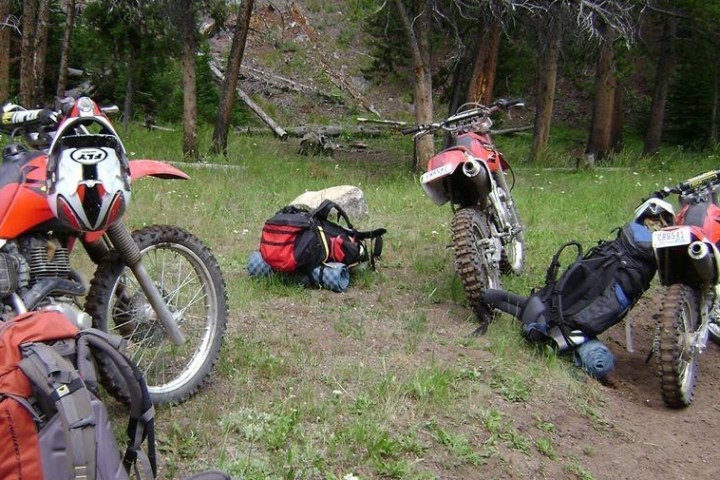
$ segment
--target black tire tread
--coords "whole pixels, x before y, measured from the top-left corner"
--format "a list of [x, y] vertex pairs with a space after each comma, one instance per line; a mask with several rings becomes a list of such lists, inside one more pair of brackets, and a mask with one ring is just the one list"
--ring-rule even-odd
[[[657, 362], [661, 385], [661, 392], [664, 403], [671, 408], [685, 408], [692, 403], [697, 381], [697, 368], [694, 368], [690, 387], [687, 391], [683, 391], [681, 378], [678, 369], [681, 359], [681, 344], [684, 333], [684, 326], [680, 320], [683, 305], [687, 302], [696, 310], [693, 312], [694, 324], [689, 327], [696, 329], [699, 315], [697, 293], [691, 287], [681, 284], [674, 284], [667, 289], [661, 305], [658, 317], [657, 348]], [[697, 354], [693, 361], [697, 363]]]
[[[476, 217], [480, 216], [485, 224], [479, 225], [485, 229], [484, 234], [489, 236], [489, 231], [487, 223], [487, 216], [476, 207], [469, 207], [457, 211], [453, 218], [451, 227], [453, 244], [455, 251], [455, 269], [463, 284], [466, 296], [471, 305], [476, 304], [483, 289], [488, 287], [487, 277], [476, 257], [476, 249], [474, 244], [473, 225]], [[495, 272], [495, 277], [498, 287], [500, 282], [498, 272]], [[493, 269], [488, 264], [488, 270]]]

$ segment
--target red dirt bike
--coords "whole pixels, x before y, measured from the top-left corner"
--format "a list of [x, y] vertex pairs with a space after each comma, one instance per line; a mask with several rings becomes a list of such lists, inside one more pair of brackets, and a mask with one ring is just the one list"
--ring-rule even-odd
[[436, 131], [449, 132], [453, 138], [453, 145], [436, 154], [429, 160], [426, 171], [420, 179], [425, 192], [435, 204], [440, 205], [450, 202], [454, 214], [451, 227], [452, 237], [455, 254], [455, 270], [462, 281], [469, 303], [475, 306], [483, 288], [500, 288], [500, 274], [522, 273], [524, 266], [524, 243], [523, 228], [506, 179], [507, 172], [512, 172], [502, 153], [496, 148], [490, 136], [491, 115], [498, 111], [525, 106], [522, 100], [509, 101], [502, 99], [489, 106], [473, 103], [462, 105], [455, 114], [439, 122], [404, 130], [403, 134], [412, 134], [417, 153], [417, 139]]
[[[8, 320], [21, 313], [33, 310], [60, 310], [82, 328], [90, 326], [121, 335], [127, 340], [127, 352], [145, 373], [153, 403], [177, 403], [194, 394], [208, 377], [219, 356], [227, 321], [227, 293], [221, 271], [212, 253], [197, 237], [173, 225], [152, 225], [131, 233], [122, 218], [130, 199], [130, 184], [143, 176], [171, 179], [189, 179], [188, 175], [166, 163], [150, 160], [128, 160], [122, 142], [104, 112], [88, 97], [65, 101], [60, 110], [27, 110], [9, 103], [4, 106], [0, 126], [14, 140], [20, 135], [32, 149], [14, 142], [5, 147], [0, 172], [0, 292], [1, 320]], [[79, 241], [95, 266], [90, 285], [70, 264], [70, 256]], [[124, 399], [122, 376], [102, 365], [105, 387], [118, 398]]]
[[[717, 247], [720, 240], [720, 210], [716, 193], [720, 190], [720, 170], [714, 170], [688, 179], [674, 187], [666, 187], [655, 193], [636, 209], [636, 216], [647, 224], [663, 219], [652, 234], [652, 243], [658, 266], [658, 274], [661, 285], [665, 287], [665, 293], [656, 318], [658, 322], [653, 351], [656, 357], [661, 381], [662, 398], [668, 407], [681, 408], [689, 406], [692, 402], [697, 382], [699, 355], [706, 349], [708, 338], [720, 341], [720, 326], [717, 322], [720, 318], [720, 252]], [[673, 219], [674, 212], [673, 207], [662, 199], [672, 194], [677, 194], [680, 211]]]

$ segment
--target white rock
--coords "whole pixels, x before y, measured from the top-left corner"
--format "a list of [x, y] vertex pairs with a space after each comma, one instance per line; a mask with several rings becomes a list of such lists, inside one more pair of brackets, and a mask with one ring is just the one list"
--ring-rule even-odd
[[353, 223], [357, 219], [364, 217], [368, 214], [368, 208], [363, 191], [359, 187], [348, 185], [343, 185], [331, 187], [317, 191], [308, 191], [295, 198], [290, 204], [297, 205], [306, 206], [312, 209], [318, 206], [323, 201], [327, 199], [332, 201], [339, 205], [348, 215]]

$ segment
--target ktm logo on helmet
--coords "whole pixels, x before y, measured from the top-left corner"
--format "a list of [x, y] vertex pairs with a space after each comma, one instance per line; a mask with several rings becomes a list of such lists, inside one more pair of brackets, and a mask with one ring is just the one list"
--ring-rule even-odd
[[73, 151], [70, 156], [75, 161], [82, 164], [94, 164], [99, 162], [103, 160], [107, 157], [107, 152], [102, 149], [96, 148], [80, 148]]

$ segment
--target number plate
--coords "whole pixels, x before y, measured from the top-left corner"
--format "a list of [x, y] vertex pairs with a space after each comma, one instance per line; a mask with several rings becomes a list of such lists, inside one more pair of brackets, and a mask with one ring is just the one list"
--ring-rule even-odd
[[425, 184], [430, 182], [438, 178], [451, 174], [453, 170], [453, 164], [446, 164], [442, 166], [434, 169], [425, 173], [421, 177], [421, 183]]
[[652, 232], [652, 244], [653, 248], [659, 248], [684, 245], [687, 245], [691, 243], [691, 229], [688, 227], [682, 227], [672, 230], [663, 230]]

